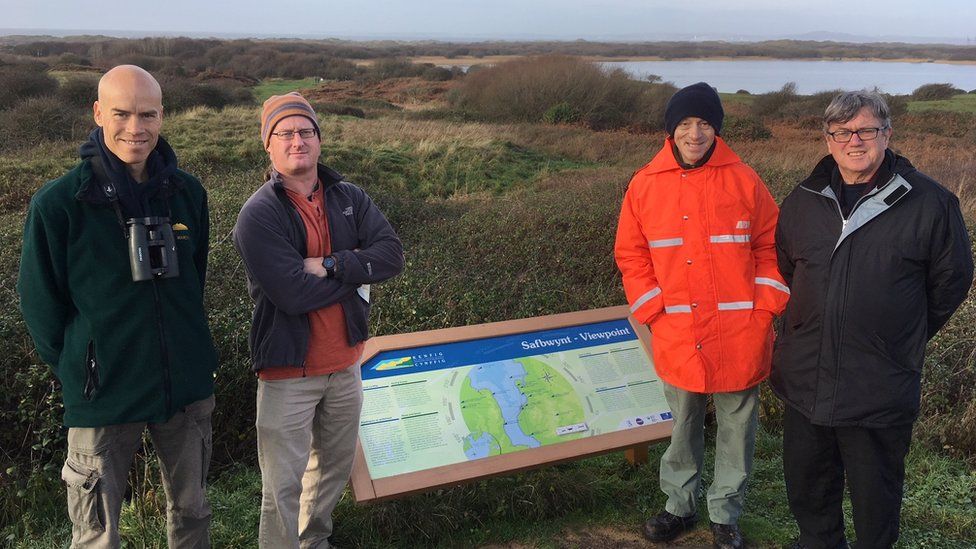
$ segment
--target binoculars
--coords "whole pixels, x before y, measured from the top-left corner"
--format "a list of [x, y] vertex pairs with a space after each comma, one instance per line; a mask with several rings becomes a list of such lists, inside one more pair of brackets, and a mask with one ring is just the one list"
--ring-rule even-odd
[[168, 217], [143, 217], [141, 218], [131, 218], [126, 221], [128, 238], [130, 266], [133, 281], [143, 281], [158, 278], [173, 278], [179, 276], [179, 268], [174, 233]]

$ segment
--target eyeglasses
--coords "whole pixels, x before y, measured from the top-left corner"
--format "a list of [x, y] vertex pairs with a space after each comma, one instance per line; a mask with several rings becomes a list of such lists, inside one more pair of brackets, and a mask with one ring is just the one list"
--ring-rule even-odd
[[846, 143], [850, 142], [854, 135], [857, 135], [861, 141], [870, 141], [876, 139], [881, 131], [888, 129], [887, 127], [874, 127], [872, 128], [863, 128], [855, 131], [845, 130], [839, 130], [832, 132], [824, 132], [828, 135], [837, 143]]
[[297, 133], [303, 140], [309, 139], [318, 134], [314, 128], [304, 128], [297, 130], [284, 130], [276, 132], [271, 132], [271, 134], [285, 141], [291, 141]]

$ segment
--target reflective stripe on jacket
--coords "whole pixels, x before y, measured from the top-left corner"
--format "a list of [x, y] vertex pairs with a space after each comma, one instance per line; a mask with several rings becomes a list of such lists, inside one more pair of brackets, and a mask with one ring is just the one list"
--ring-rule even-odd
[[615, 255], [633, 317], [651, 327], [655, 367], [662, 380], [685, 390], [705, 393], [738, 391], [758, 384], [769, 375], [772, 346], [772, 317], [782, 312], [789, 298], [789, 290], [777, 270], [774, 234], [779, 209], [758, 175], [742, 161], [718, 136], [714, 152], [703, 167], [687, 170], [680, 167], [672, 151], [673, 140], [668, 139], [659, 153], [633, 176], [623, 202], [616, 238]]

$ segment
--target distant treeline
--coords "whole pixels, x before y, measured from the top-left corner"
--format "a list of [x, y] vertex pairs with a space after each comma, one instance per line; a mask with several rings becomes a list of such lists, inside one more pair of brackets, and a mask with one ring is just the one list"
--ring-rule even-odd
[[156, 61], [156, 70], [180, 68], [193, 73], [209, 67], [219, 70], [242, 70], [256, 77], [299, 74], [313, 61], [325, 65], [337, 76], [344, 71], [350, 75], [357, 70], [351, 61], [396, 57], [435, 56], [446, 57], [512, 55], [543, 55], [547, 54], [614, 57], [660, 57], [666, 59], [681, 59], [711, 57], [762, 57], [786, 59], [917, 59], [947, 61], [976, 61], [976, 47], [930, 44], [880, 43], [863, 44], [857, 43], [781, 40], [746, 43], [717, 41], [697, 42], [659, 42], [625, 43], [577, 41], [555, 41], [521, 42], [493, 41], [470, 43], [423, 41], [410, 42], [386, 41], [357, 42], [340, 40], [230, 40], [175, 38], [118, 39], [98, 36], [39, 40], [35, 37], [9, 36], [0, 38], [0, 52], [39, 58], [63, 58], [65, 62], [86, 62], [100, 66], [119, 61]]
[[[179, 76], [215, 75], [223, 78], [260, 79], [272, 77], [301, 78], [312, 76], [340, 80], [365, 79], [382, 79], [390, 76], [391, 71], [400, 76], [421, 76], [430, 80], [447, 80], [456, 75], [456, 71], [430, 65], [415, 65], [401, 60], [396, 48], [376, 49], [354, 43], [335, 43], [327, 41], [286, 41], [222, 40], [178, 38], [112, 39], [92, 36], [89, 40], [74, 39], [19, 42], [7, 37], [0, 40], [0, 64], [39, 61], [54, 69], [82, 70], [88, 67], [99, 71], [120, 64], [136, 64], [156, 74]], [[358, 66], [354, 60], [374, 59], [373, 67]]]

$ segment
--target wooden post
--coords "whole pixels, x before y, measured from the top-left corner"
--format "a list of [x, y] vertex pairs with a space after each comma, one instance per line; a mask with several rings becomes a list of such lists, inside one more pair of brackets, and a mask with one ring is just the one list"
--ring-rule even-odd
[[641, 444], [641, 445], [630, 447], [625, 450], [625, 456], [627, 460], [631, 465], [636, 467], [649, 462], [649, 450], [647, 444]]

